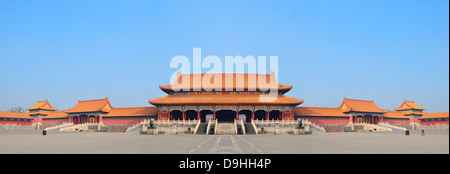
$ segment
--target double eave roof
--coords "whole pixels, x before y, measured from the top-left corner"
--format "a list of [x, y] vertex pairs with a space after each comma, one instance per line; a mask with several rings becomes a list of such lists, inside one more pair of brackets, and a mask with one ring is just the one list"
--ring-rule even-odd
[[[267, 74], [227, 73], [198, 74], [182, 74], [178, 73], [175, 81], [173, 84], [165, 85], [160, 85], [160, 89], [168, 94], [175, 92], [200, 91], [216, 91], [214, 92], [223, 91], [265, 91], [270, 88], [271, 90], [276, 89], [283, 94], [287, 92], [292, 89], [292, 85], [279, 84], [276, 79], [274, 73]], [[221, 83], [213, 83], [216, 76], [220, 81], [221, 79]], [[210, 79], [210, 83], [205, 83], [201, 80]], [[266, 80], [266, 82], [259, 82], [260, 78], [262, 80]]]
[[52, 107], [48, 101], [49, 100], [44, 100], [46, 101], [38, 101], [35, 105], [31, 107], [26, 109], [27, 110], [46, 110], [55, 111], [59, 109]]
[[150, 100], [148, 102], [156, 106], [161, 105], [296, 105], [303, 103], [303, 100], [290, 97], [282, 95], [266, 95], [244, 94], [201, 94], [197, 95], [169, 95]]
[[393, 109], [397, 111], [408, 110], [412, 109], [419, 110], [426, 110], [426, 109], [417, 105], [414, 101], [410, 101], [404, 100], [404, 102], [399, 106], [400, 107]]

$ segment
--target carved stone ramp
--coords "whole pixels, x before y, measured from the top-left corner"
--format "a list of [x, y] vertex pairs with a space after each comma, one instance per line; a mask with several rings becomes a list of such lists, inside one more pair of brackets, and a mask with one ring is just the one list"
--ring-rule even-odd
[[235, 135], [211, 135], [211, 137], [200, 143], [193, 149], [188, 152], [188, 154], [261, 154], [265, 153], [254, 145], [245, 140], [245, 136]]
[[216, 127], [217, 131], [216, 129], [216, 134], [221, 135], [234, 135], [236, 134], [236, 130], [235, 125], [234, 123], [218, 123]]

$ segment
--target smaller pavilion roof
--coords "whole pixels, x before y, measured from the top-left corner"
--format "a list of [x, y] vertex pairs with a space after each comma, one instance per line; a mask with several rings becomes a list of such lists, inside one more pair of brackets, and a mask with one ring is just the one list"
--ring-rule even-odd
[[157, 116], [158, 111], [159, 111], [158, 107], [131, 107], [129, 108], [115, 108], [111, 110], [110, 110], [108, 114], [104, 115], [104, 117], [111, 117], [130, 116]]
[[104, 112], [108, 112], [113, 108], [110, 103], [107, 96], [107, 98], [103, 99], [90, 100], [80, 101], [79, 99], [78, 103], [71, 109], [64, 112], [68, 113], [89, 112], [97, 112], [101, 111]]
[[296, 116], [321, 116], [344, 117], [348, 117], [350, 116], [345, 114], [338, 108], [333, 108], [315, 107], [294, 107], [293, 111]]
[[375, 104], [373, 100], [371, 101], [362, 100], [350, 99], [346, 99], [344, 96], [344, 99], [340, 107], [339, 108], [344, 112], [348, 112], [352, 111], [357, 112], [362, 112], [381, 113], [386, 113], [387, 111], [381, 109]]
[[48, 110], [55, 111], [59, 109], [53, 107], [49, 104], [48, 100], [44, 100], [46, 101], [37, 101], [37, 103], [33, 106], [29, 108], [26, 109], [29, 110], [34, 110], [39, 109], [44, 110]]
[[39, 115], [37, 114], [41, 115], [45, 115], [45, 116], [49, 114], [49, 113], [53, 113], [52, 112], [44, 111], [41, 111], [37, 112], [30, 112], [27, 114], [32, 115]]
[[405, 99], [403, 103], [399, 107], [394, 109], [394, 110], [399, 111], [412, 109], [421, 110], [426, 110], [426, 109], [419, 106], [413, 101], [408, 101]]

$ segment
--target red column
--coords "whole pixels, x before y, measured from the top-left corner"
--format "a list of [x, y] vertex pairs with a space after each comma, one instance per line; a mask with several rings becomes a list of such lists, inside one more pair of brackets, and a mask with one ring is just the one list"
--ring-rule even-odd
[[185, 120], [185, 116], [186, 114], [184, 110], [183, 109], [182, 116], [182, 120]]
[[240, 111], [236, 111], [236, 120], [239, 120], [239, 117], [238, 112]]
[[216, 118], [216, 113], [214, 109], [213, 114], [213, 119], [215, 122]]
[[266, 111], [266, 120], [269, 120], [269, 111]]
[[200, 111], [197, 111], [197, 120], [200, 120]]
[[158, 120], [161, 120], [161, 111], [158, 111]]
[[281, 120], [284, 120], [284, 111], [281, 111]]
[[254, 112], [256, 111], [252, 110], [252, 120], [254, 120]]

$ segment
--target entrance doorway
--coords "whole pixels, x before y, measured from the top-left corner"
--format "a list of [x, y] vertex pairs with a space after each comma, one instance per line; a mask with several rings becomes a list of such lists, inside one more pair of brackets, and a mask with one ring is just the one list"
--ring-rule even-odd
[[197, 111], [193, 110], [187, 110], [186, 113], [186, 119], [189, 120], [197, 120]]
[[269, 120], [281, 120], [281, 112], [277, 110], [273, 110], [269, 112]]
[[371, 115], [364, 115], [364, 122], [367, 123], [372, 124], [372, 120], [373, 116]]
[[183, 119], [183, 115], [182, 111], [176, 110], [174, 110], [171, 112], [172, 116], [172, 120], [182, 120]]
[[210, 116], [214, 115], [213, 114], [213, 111], [209, 110], [204, 110], [200, 111], [200, 117], [201, 123], [206, 123], [207, 119], [207, 115]]
[[228, 110], [219, 110], [221, 111], [216, 111], [216, 119], [217, 119], [219, 123], [233, 123], [236, 118], [236, 111]]
[[[240, 111], [239, 112], [239, 120], [243, 120], [248, 123], [250, 123], [252, 118], [252, 111], [248, 110], [242, 110]], [[245, 121], [243, 118], [241, 115], [245, 115]]]
[[259, 110], [255, 111], [254, 119], [257, 120], [266, 120], [266, 115], [267, 111], [263, 110]]

